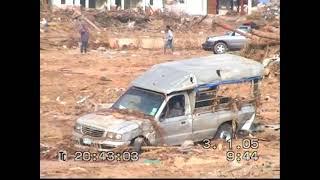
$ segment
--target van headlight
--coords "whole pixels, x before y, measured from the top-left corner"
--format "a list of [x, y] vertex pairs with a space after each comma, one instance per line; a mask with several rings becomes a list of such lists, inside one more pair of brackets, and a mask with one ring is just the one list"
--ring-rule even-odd
[[112, 139], [114, 138], [115, 135], [116, 134], [112, 132], [108, 132], [107, 134], [107, 138]]
[[114, 132], [108, 132], [107, 134], [107, 138], [112, 139], [120, 140], [122, 138], [122, 134], [112, 133]]
[[115, 138], [116, 140], [120, 140], [122, 137], [122, 135], [120, 134], [116, 134]]
[[81, 133], [81, 128], [82, 128], [80, 124], [78, 123], [76, 123], [74, 127], [74, 131]]

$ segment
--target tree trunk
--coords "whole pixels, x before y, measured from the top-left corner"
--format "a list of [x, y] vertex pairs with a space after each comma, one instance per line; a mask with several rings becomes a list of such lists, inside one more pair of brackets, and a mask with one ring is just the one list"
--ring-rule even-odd
[[248, 0], [248, 15], [252, 14], [251, 13], [252, 5], [252, 0]]
[[236, 32], [248, 38], [255, 40], [259, 40], [259, 38], [257, 37], [268, 39], [279, 41], [280, 41], [280, 35], [276, 34], [277, 33], [272, 33], [264, 32], [256, 30], [252, 30], [252, 32], [250, 33], [244, 33], [238, 30], [233, 28], [230, 26], [226, 24], [224, 24], [216, 20], [213, 20], [212, 24], [216, 24], [221, 27], [228, 30]]
[[280, 35], [276, 33], [265, 32], [256, 30], [252, 30], [251, 34], [264, 38], [271, 39], [275, 40], [280, 41]]
[[241, 10], [240, 15], [244, 15], [244, 0], [240, 0], [241, 2]]
[[273, 26], [266, 26], [262, 29], [267, 31], [268, 31], [268, 32], [280, 34], [280, 28], [277, 28]]

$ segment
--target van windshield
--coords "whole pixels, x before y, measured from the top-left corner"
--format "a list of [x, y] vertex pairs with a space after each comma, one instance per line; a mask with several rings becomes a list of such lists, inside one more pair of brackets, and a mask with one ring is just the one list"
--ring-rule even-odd
[[162, 94], [151, 91], [146, 90], [134, 87], [132, 87], [126, 91], [116, 102], [112, 107], [112, 108], [117, 109], [124, 109], [136, 111], [141, 112], [147, 115], [154, 116], [155, 116], [157, 112], [165, 98]]

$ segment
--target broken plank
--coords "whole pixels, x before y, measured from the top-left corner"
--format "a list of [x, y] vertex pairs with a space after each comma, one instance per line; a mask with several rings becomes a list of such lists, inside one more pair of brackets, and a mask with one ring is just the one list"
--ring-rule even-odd
[[198, 25], [205, 19], [209, 16], [207, 15], [206, 15], [196, 24]]
[[179, 147], [173, 147], [167, 146], [169, 147], [163, 146], [142, 146], [142, 148], [141, 146], [142, 150], [151, 150], [166, 149], [177, 149], [177, 151]]

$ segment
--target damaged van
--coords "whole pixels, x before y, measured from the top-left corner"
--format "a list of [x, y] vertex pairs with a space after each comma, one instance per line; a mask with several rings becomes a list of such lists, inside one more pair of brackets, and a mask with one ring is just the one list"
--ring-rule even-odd
[[[77, 147], [85, 148], [88, 147], [95, 147], [100, 151], [107, 151], [119, 146], [126, 145], [133, 145], [137, 151], [144, 145], [178, 145], [187, 140], [191, 140], [195, 142], [210, 138], [217, 138], [228, 139], [232, 138], [241, 130], [249, 130], [251, 125], [256, 117], [256, 111], [260, 96], [259, 89], [259, 83], [263, 75], [263, 66], [258, 62], [235, 55], [227, 54], [221, 54], [204, 57], [182, 60], [155, 65], [149, 70], [133, 81], [127, 91], [113, 104], [111, 108], [98, 110], [98, 111], [83, 116], [76, 120], [73, 135], [73, 139]], [[251, 97], [247, 99], [236, 97], [219, 95], [220, 87], [226, 84], [249, 83]]]

